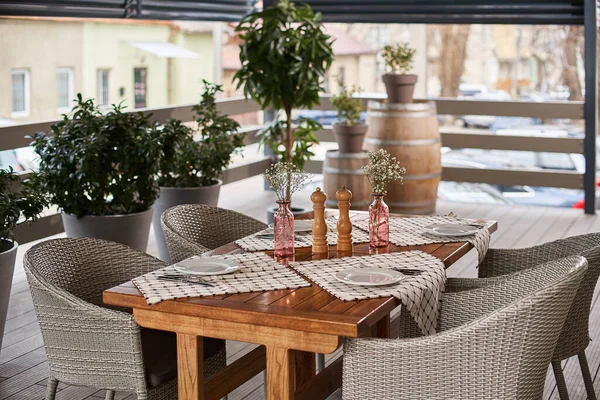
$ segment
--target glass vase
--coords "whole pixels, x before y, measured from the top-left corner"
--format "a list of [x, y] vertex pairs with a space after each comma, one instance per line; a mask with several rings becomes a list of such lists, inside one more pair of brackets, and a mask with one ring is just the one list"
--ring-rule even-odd
[[277, 201], [279, 207], [274, 216], [274, 255], [278, 258], [293, 256], [294, 252], [294, 216], [290, 209], [290, 201]]
[[383, 194], [372, 194], [373, 200], [369, 207], [369, 229], [370, 247], [375, 248], [387, 247], [389, 243], [389, 208], [383, 200]]

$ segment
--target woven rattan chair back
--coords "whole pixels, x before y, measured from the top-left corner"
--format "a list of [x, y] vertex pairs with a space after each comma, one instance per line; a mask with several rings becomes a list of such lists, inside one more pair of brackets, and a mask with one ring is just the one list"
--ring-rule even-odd
[[[344, 349], [343, 384], [343, 400], [372, 399], [388, 400], [401, 398], [412, 399], [471, 399], [536, 400], [541, 399], [548, 365], [561, 330], [576, 292], [587, 268], [587, 263], [583, 257], [570, 257], [551, 263], [543, 273], [551, 278], [540, 276], [532, 285], [532, 293], [498, 310], [494, 311], [466, 324], [435, 335], [420, 338], [396, 340], [372, 339], [353, 339], [346, 342]], [[482, 288], [482, 295], [491, 288]]]
[[136, 392], [139, 399], [176, 398], [176, 381], [151, 390], [147, 389], [142, 353], [140, 329], [130, 313], [102, 307], [102, 291], [138, 276], [165, 266], [162, 261], [121, 244], [90, 238], [65, 238], [46, 241], [34, 246], [24, 255], [24, 266], [45, 345], [50, 371], [47, 399], [53, 399], [59, 381], [74, 385], [87, 386], [111, 391], [120, 390]]
[[207, 205], [182, 205], [173, 207], [165, 211], [161, 218], [161, 223], [170, 257], [171, 262], [175, 263], [190, 257], [216, 248], [257, 232], [266, 228], [267, 225], [253, 218], [237, 212]]

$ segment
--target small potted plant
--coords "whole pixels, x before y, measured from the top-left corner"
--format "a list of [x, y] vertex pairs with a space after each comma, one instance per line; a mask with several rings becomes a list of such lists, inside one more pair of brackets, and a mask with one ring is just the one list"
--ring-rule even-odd
[[40, 163], [36, 181], [40, 191], [47, 194], [51, 203], [56, 205], [63, 211], [62, 218], [67, 237], [94, 237], [118, 242], [145, 251], [152, 217], [152, 205], [160, 193], [156, 180], [160, 150], [159, 134], [155, 125], [148, 120], [150, 116], [142, 113], [124, 113], [122, 105], [114, 105], [111, 111], [104, 116], [91, 99], [85, 101], [78, 93], [77, 104], [69, 115], [65, 115], [62, 121], [52, 126], [52, 133], [38, 133], [34, 135], [32, 144], [39, 157]]
[[280, 162], [273, 165], [265, 172], [264, 177], [278, 198], [277, 202], [279, 207], [274, 216], [274, 253], [277, 258], [292, 256], [294, 255], [294, 216], [290, 209], [291, 196], [295, 192], [300, 189], [305, 182], [310, 179], [310, 174], [300, 170], [294, 163]]
[[343, 86], [341, 92], [337, 95], [332, 97], [331, 102], [332, 106], [338, 113], [339, 122], [333, 124], [333, 129], [339, 149], [339, 153], [361, 153], [364, 139], [367, 132], [367, 125], [360, 122], [362, 107], [362, 101], [353, 95], [360, 92], [355, 87], [350, 91]]
[[372, 189], [373, 202], [369, 207], [369, 226], [370, 246], [374, 248], [387, 247], [389, 243], [389, 208], [383, 200], [384, 195], [387, 194], [387, 185], [391, 182], [397, 181], [401, 183], [406, 172], [405, 168], [401, 166], [398, 160], [385, 150], [381, 149], [374, 152], [368, 152], [369, 162], [363, 169]]
[[389, 103], [411, 103], [413, 98], [414, 88], [418, 77], [414, 74], [408, 74], [412, 67], [416, 50], [409, 47], [408, 43], [403, 44], [391, 45], [385, 46], [382, 52], [383, 59], [390, 72], [383, 75], [382, 79], [385, 85]]
[[319, 102], [319, 93], [323, 91], [326, 74], [333, 61], [332, 39], [325, 32], [321, 23], [322, 17], [320, 13], [314, 13], [308, 5], [296, 6], [288, 0], [281, 0], [278, 4], [260, 11], [245, 16], [235, 29], [243, 42], [240, 47], [240, 55], [241, 67], [234, 76], [238, 88], [243, 86], [245, 96], [254, 99], [265, 109], [271, 107], [277, 110], [283, 110], [285, 115], [281, 122], [277, 117], [274, 123], [264, 129], [262, 133], [262, 144], [268, 147], [279, 160], [296, 165], [299, 169], [303, 169], [305, 161], [314, 155], [310, 148], [318, 142], [314, 133], [322, 127], [317, 122], [300, 118], [294, 130], [292, 112], [296, 108], [310, 108]]
[[[170, 120], [162, 127], [161, 134], [162, 154], [158, 181], [160, 188], [160, 195], [154, 206], [153, 226], [160, 258], [166, 261], [170, 259], [161, 227], [160, 219], [163, 212], [169, 208], [182, 204], [200, 204], [217, 205], [222, 182], [220, 178], [224, 169], [230, 164], [233, 155], [243, 147], [245, 134], [238, 133], [239, 123], [225, 115], [220, 114], [217, 110], [216, 95], [222, 91], [222, 86], [204, 81], [205, 89], [200, 102], [193, 107], [198, 131], [194, 130], [175, 119]], [[194, 136], [198, 132], [201, 139], [196, 141]]]
[[14, 239], [14, 232], [18, 223], [26, 221], [35, 221], [47, 204], [45, 198], [33, 188], [29, 181], [24, 182], [19, 190], [15, 190], [20, 180], [17, 174], [11, 169], [0, 169], [0, 349], [2, 344], [2, 340], [10, 295], [18, 244]]

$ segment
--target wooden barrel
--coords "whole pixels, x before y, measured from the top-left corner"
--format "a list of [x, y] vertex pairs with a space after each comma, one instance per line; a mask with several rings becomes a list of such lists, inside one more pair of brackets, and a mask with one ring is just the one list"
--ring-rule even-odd
[[368, 157], [366, 152], [356, 153], [341, 153], [336, 150], [328, 150], [326, 155], [323, 167], [323, 189], [327, 196], [326, 207], [333, 208], [337, 208], [337, 200], [335, 195], [337, 190], [344, 186], [352, 192], [351, 209], [360, 210], [367, 210], [371, 201], [370, 198], [371, 189], [362, 169], [368, 162]]
[[379, 101], [370, 101], [368, 105], [367, 122], [369, 128], [365, 141], [364, 148], [371, 151], [384, 149], [397, 158], [407, 171], [402, 184], [390, 184], [385, 199], [392, 212], [412, 214], [429, 214], [435, 212], [438, 185], [441, 178], [441, 143], [435, 102], [426, 101], [403, 104], [391, 104]]

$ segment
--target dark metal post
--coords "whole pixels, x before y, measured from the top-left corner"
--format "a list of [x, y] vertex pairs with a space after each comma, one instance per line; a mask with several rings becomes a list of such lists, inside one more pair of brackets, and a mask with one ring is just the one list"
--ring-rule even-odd
[[585, 163], [586, 167], [584, 177], [585, 209], [585, 214], [595, 214], [596, 210], [596, 142], [597, 110], [597, 17], [596, 0], [585, 0], [584, 6], [585, 72], [585, 102], [584, 107], [585, 129], [584, 149]]
[[[273, 122], [277, 117], [277, 112], [274, 108], [270, 107], [263, 111], [263, 127]], [[275, 163], [275, 155], [268, 146], [264, 146], [263, 151], [265, 156], [268, 156], [272, 158]], [[265, 179], [264, 184], [264, 190], [270, 190], [269, 184]]]

